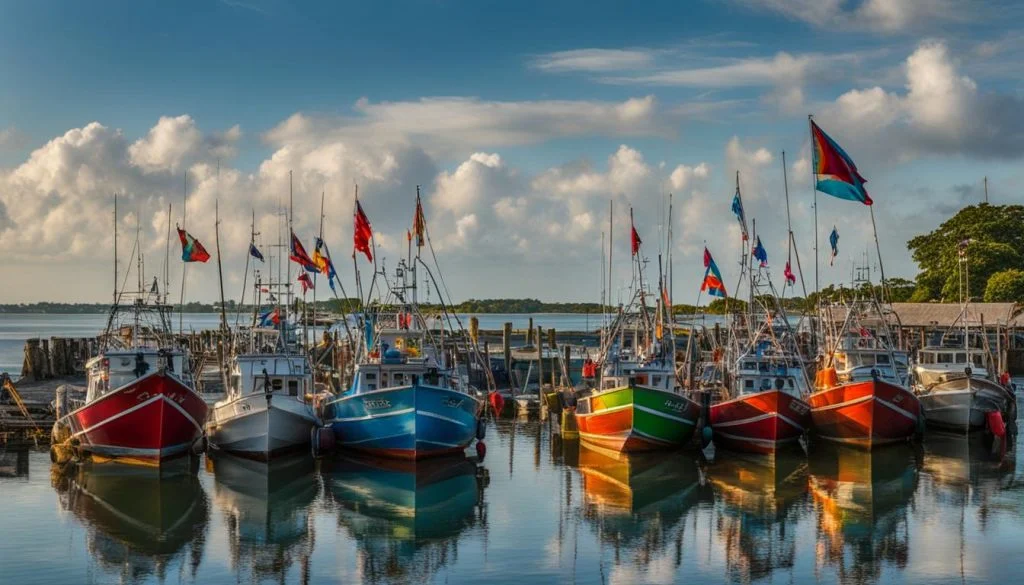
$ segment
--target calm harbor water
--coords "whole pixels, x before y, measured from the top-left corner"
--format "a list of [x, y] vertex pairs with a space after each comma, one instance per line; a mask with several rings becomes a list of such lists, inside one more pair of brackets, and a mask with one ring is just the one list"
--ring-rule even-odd
[[[36, 337], [48, 338], [53, 336], [76, 337], [91, 337], [101, 333], [106, 324], [107, 314], [22, 314], [0, 313], [0, 372], [19, 374], [22, 367], [24, 340]], [[530, 318], [534, 318], [534, 325], [566, 331], [593, 330], [600, 326], [602, 316], [581, 314], [550, 314], [478, 314], [481, 329], [501, 329], [504, 323], [511, 322], [516, 330], [528, 328]], [[211, 313], [184, 314], [183, 323], [185, 330], [196, 330], [213, 329], [219, 327], [219, 315]], [[469, 327], [469, 315], [459, 315], [464, 327]], [[176, 314], [172, 324], [177, 328], [179, 320]], [[229, 322], [234, 324], [234, 317], [229, 315]]]
[[52, 468], [46, 452], [6, 450], [0, 457], [0, 582], [7, 583], [449, 583], [842, 583], [1016, 583], [1024, 570], [1024, 468], [1020, 459], [1021, 444], [1004, 459], [991, 455], [979, 440], [931, 434], [922, 444], [866, 452], [817, 446], [809, 451], [771, 459], [720, 453], [705, 460], [692, 450], [631, 458], [610, 456], [553, 436], [546, 421], [501, 420], [487, 430], [488, 455], [482, 463], [467, 459], [409, 466], [337, 456], [317, 463], [303, 456], [266, 465], [230, 458], [197, 462], [198, 472], [160, 479], [143, 472], [101, 467], [61, 474]]

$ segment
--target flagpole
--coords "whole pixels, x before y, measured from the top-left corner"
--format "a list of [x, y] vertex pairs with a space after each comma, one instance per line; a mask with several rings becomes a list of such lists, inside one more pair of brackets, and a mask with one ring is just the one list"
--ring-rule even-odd
[[[314, 333], [315, 335], [317, 324], [317, 291], [316, 286], [318, 278], [319, 266], [318, 264], [318, 272], [314, 272], [313, 279], [313, 323]], [[319, 230], [316, 244], [323, 245], [323, 234], [324, 208], [325, 190], [322, 190], [321, 197], [320, 215], [319, 222]], [[319, 246], [314, 247], [318, 250]]]
[[[179, 303], [179, 334], [183, 336], [183, 320], [184, 302], [187, 262], [183, 262], [181, 289]], [[184, 174], [183, 197], [183, 203], [182, 230], [187, 230], [187, 199], [188, 189], [187, 176], [188, 172], [186, 168]]]
[[881, 278], [881, 289], [882, 303], [886, 303], [886, 280], [878, 235], [875, 218], [873, 211], [873, 205], [868, 205], [872, 223], [874, 239], [879, 260], [879, 266]]
[[114, 196], [114, 204], [113, 219], [114, 237], [113, 241], [114, 255], [113, 304], [115, 307], [118, 303], [118, 262], [117, 239], [118, 216], [117, 215], [117, 194], [115, 191]]
[[170, 202], [168, 206], [167, 227], [165, 245], [165, 255], [164, 278], [164, 299], [163, 303], [166, 305], [169, 293], [169, 257], [171, 225], [172, 204]]
[[[356, 251], [354, 248], [352, 255], [357, 291], [358, 298], [363, 307], [359, 307], [365, 314], [365, 303], [363, 303], [363, 291], [361, 281], [361, 277], [356, 258]], [[358, 183], [354, 184], [355, 193], [353, 207], [353, 215], [354, 221], [357, 217], [359, 207], [358, 204]], [[353, 227], [355, 230], [355, 220], [353, 223]]]
[[241, 296], [236, 313], [235, 325], [236, 329], [239, 327], [240, 314], [244, 305], [244, 301], [247, 285], [247, 278], [252, 248], [254, 245], [254, 227], [255, 219], [253, 208], [252, 213], [252, 218], [250, 244], [250, 248], [246, 254], [246, 262], [243, 274], [243, 284]]
[[[814, 216], [814, 241], [815, 263], [815, 300], [816, 308], [815, 313], [821, 308], [819, 269], [819, 240], [817, 182], [817, 167], [815, 143], [815, 138], [813, 132], [813, 114], [808, 114], [808, 128], [810, 139], [812, 178], [812, 185]], [[817, 328], [813, 326], [812, 320], [811, 334], [813, 347], [817, 348], [818, 344], [817, 335]]]

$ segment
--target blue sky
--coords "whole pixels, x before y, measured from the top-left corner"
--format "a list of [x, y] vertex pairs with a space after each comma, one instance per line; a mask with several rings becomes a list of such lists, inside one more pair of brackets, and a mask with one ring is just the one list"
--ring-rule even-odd
[[[53, 280], [24, 249], [83, 275], [84, 287], [48, 296], [98, 301], [107, 284], [86, 276], [109, 256], [110, 238], [90, 215], [106, 218], [110, 192], [121, 191], [138, 209], [151, 255], [160, 253], [167, 203], [179, 203], [183, 173], [192, 178], [189, 213], [208, 211], [214, 197], [234, 216], [269, 216], [282, 194], [288, 169], [298, 176], [298, 230], [313, 230], [320, 190], [328, 192], [328, 226], [333, 240], [349, 241], [351, 184], [358, 181], [385, 253], [397, 254], [415, 184], [423, 184], [429, 219], [451, 263], [456, 297], [536, 296], [572, 300], [597, 298], [588, 274], [596, 268], [608, 199], [634, 206], [647, 242], [658, 242], [666, 193], [675, 197], [677, 290], [689, 290], [700, 275], [700, 254], [705, 243], [720, 257], [739, 257], [729, 205], [736, 169], [780, 278], [786, 252], [780, 152], [786, 150], [800, 256], [813, 259], [806, 115], [811, 113], [856, 159], [876, 202], [888, 274], [914, 276], [905, 241], [980, 196], [981, 178], [987, 174], [994, 202], [1016, 202], [1024, 137], [1019, 60], [1024, 32], [1015, 25], [1024, 10], [1011, 2], [956, 2], [945, 0], [731, 0], [719, 2], [473, 2], [286, 3], [275, 0], [224, 0], [174, 3], [0, 2], [0, 247], [26, 279]], [[844, 249], [861, 251], [870, 241], [864, 211], [839, 201], [821, 201], [822, 233], [839, 223]], [[249, 226], [224, 224], [229, 245], [242, 248]], [[543, 288], [510, 275], [520, 266], [547, 283]], [[240, 281], [243, 257], [228, 260], [229, 282]], [[196, 286], [199, 298], [212, 298], [212, 282]], [[837, 282], [849, 275], [848, 266], [822, 279]], [[8, 300], [31, 300], [40, 293], [26, 290]], [[222, 162], [222, 179], [211, 179], [216, 159]], [[735, 262], [720, 261], [728, 283]], [[212, 226], [196, 235], [211, 240]]]

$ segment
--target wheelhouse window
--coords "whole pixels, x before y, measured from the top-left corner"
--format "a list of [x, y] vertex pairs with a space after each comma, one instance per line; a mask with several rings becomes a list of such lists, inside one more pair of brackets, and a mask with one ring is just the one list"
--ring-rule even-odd
[[879, 364], [890, 364], [890, 360], [888, 355], [882, 354], [878, 354], [880, 355], [875, 356], [876, 363]]
[[754, 380], [750, 379], [745, 379], [744, 382], [744, 389], [748, 390], [752, 390], [754, 387]]
[[288, 380], [288, 396], [298, 396], [298, 389], [299, 385], [298, 380]]
[[940, 353], [936, 355], [938, 365], [939, 364], [949, 364], [953, 363], [953, 355], [948, 353]]
[[964, 353], [957, 353], [956, 356], [956, 363], [959, 364], [966, 364], [967, 362], [967, 355]]
[[982, 355], [978, 354], [972, 354], [972, 361], [975, 367], [979, 367], [979, 368], [984, 366], [984, 359]]

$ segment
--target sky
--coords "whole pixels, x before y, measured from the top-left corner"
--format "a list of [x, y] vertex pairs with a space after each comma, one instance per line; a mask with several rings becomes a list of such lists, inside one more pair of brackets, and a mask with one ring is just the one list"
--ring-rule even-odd
[[[431, 241], [452, 299], [533, 297], [549, 301], [597, 301], [601, 298], [602, 240], [612, 242], [614, 299], [630, 281], [630, 208], [653, 279], [659, 255], [667, 261], [669, 225], [675, 302], [697, 302], [704, 246], [714, 255], [733, 293], [743, 246], [738, 223], [730, 210], [737, 174], [746, 209], [768, 253], [770, 275], [781, 288], [786, 261], [799, 262], [806, 288], [849, 281], [854, 263], [878, 265], [868, 208], [822, 195], [817, 196], [819, 255], [815, 271], [815, 233], [808, 114], [854, 158], [872, 196], [885, 275], [913, 278], [917, 271], [905, 242], [933, 229], [963, 206], [983, 201], [983, 176], [992, 203], [1021, 203], [1024, 115], [1021, 68], [1024, 4], [999, 1], [911, 0], [739, 0], [627, 3], [602, 1], [522, 2], [419, 0], [368, 3], [199, 0], [168, 4], [121, 2], [86, 3], [0, 0], [0, 249], [5, 283], [0, 302], [107, 301], [113, 287], [113, 195], [118, 192], [119, 280], [138, 234], [147, 276], [163, 272], [169, 218], [214, 250], [214, 209], [218, 206], [226, 291], [231, 299], [241, 294], [253, 214], [264, 255], [278, 255], [280, 210], [292, 195], [294, 232], [312, 249], [324, 196], [323, 233], [346, 289], [353, 289], [352, 247], [354, 187], [373, 226], [378, 259], [389, 268], [404, 255], [419, 185]], [[219, 295], [214, 262], [188, 267], [188, 300], [209, 302]], [[171, 290], [180, 290], [180, 246], [172, 241]], [[839, 255], [830, 267], [827, 236], [834, 226], [840, 234]], [[788, 251], [786, 181], [796, 254]], [[803, 295], [800, 283], [784, 294]]]

